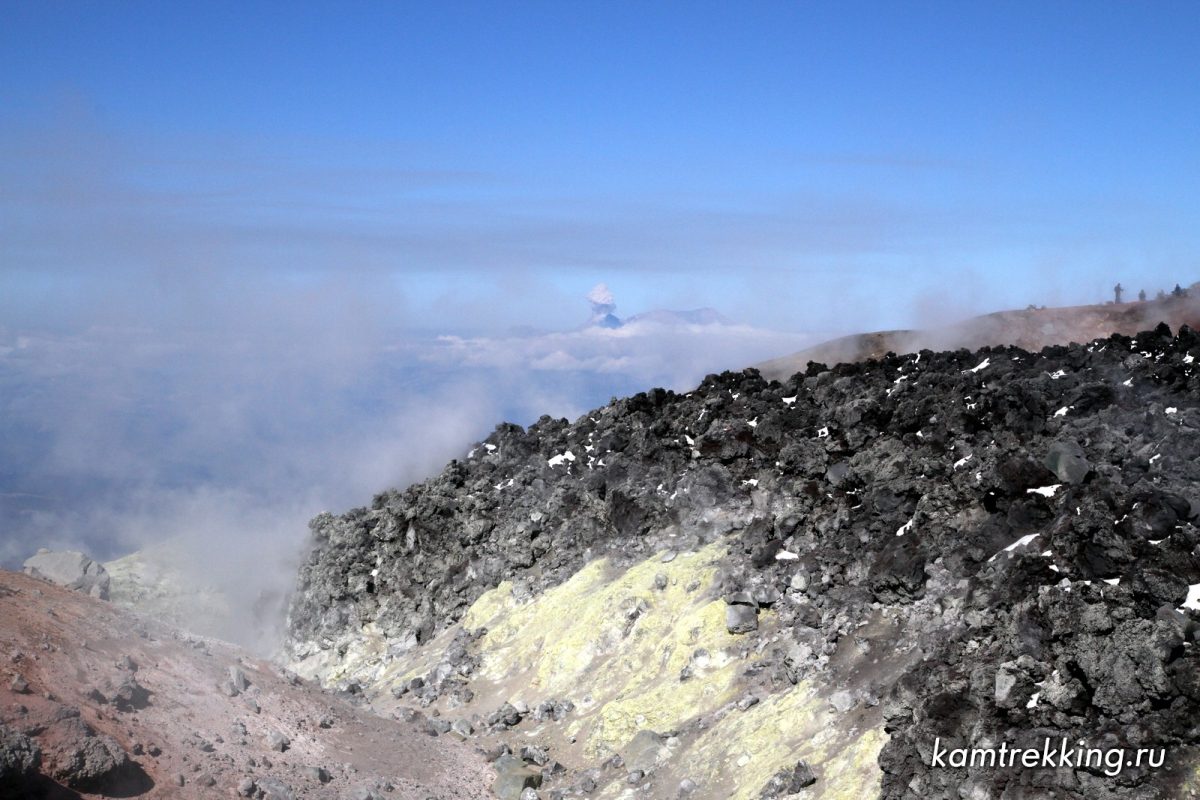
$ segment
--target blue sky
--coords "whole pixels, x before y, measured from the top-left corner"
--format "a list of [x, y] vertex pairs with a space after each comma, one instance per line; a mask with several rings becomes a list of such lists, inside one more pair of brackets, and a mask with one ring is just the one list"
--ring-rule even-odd
[[1115, 280], [1151, 289], [1194, 280], [1200, 261], [1200, 74], [1195, 57], [1200, 15], [1194, 3], [191, 3], [9, 3], [0, 33], [0, 211], [0, 268], [9, 319], [55, 319], [68, 325], [116, 285], [128, 315], [141, 319], [163, 303], [142, 295], [149, 280], [161, 293], [191, 296], [191, 281], [321, 283], [392, 292], [406, 324], [428, 329], [574, 324], [581, 312], [570, 300], [605, 279], [629, 311], [656, 306], [716, 306], [728, 315], [795, 331], [918, 325], [930, 307], [971, 311], [1102, 299]]

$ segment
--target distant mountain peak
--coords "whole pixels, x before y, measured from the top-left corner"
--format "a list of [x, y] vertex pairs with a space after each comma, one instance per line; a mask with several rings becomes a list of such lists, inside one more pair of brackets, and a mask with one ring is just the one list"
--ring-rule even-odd
[[599, 283], [590, 290], [586, 297], [591, 306], [591, 315], [586, 327], [595, 327], [613, 329], [636, 323], [645, 323], [664, 326], [693, 325], [728, 325], [732, 323], [717, 311], [708, 307], [686, 310], [656, 309], [634, 315], [624, 321], [615, 314], [616, 306], [614, 296], [605, 283]]

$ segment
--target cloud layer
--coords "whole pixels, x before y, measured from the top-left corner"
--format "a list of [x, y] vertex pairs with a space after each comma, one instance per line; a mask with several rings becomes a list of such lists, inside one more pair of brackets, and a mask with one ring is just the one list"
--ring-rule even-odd
[[[188, 581], [212, 587], [229, 597], [237, 617], [256, 605], [279, 608], [305, 541], [307, 520], [317, 512], [364, 504], [379, 490], [412, 482], [434, 472], [503, 420], [527, 424], [542, 414], [573, 417], [611, 398], [660, 384], [685, 390], [708, 372], [746, 364], [808, 344], [810, 337], [780, 334], [732, 324], [695, 324], [670, 314], [612, 329], [590, 325], [566, 331], [482, 336], [426, 336], [389, 327], [371, 293], [348, 286], [298, 287], [275, 281], [228, 299], [219, 285], [174, 298], [175, 323], [93, 324], [77, 332], [8, 330], [0, 336], [0, 527], [0, 557], [10, 568], [40, 547], [82, 549], [104, 560], [149, 547], [187, 571]], [[234, 618], [211, 621], [217, 633], [244, 640], [262, 629], [232, 625]], [[576, 312], [586, 315], [582, 296]]]

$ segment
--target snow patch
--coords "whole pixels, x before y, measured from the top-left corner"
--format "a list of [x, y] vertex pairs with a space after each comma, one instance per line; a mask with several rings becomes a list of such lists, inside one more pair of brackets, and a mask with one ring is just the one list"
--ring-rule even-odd
[[[1001, 552], [1011, 552], [1020, 547], [1025, 546], [1040, 535], [1036, 533], [1024, 535], [1016, 541], [1004, 548]], [[989, 562], [994, 560], [1001, 553], [998, 553], [989, 558]]]
[[1059, 488], [1061, 488], [1061, 484], [1055, 484], [1042, 487], [1027, 489], [1027, 493], [1039, 494], [1044, 497], [1053, 497]]
[[968, 370], [964, 370], [964, 372], [977, 373], [991, 365], [990, 364], [990, 358], [985, 358], [983, 361], [974, 367]]
[[548, 464], [551, 468], [562, 464], [566, 462], [575, 462], [575, 455], [569, 450], [568, 450], [563, 453], [555, 456], [548, 460]]

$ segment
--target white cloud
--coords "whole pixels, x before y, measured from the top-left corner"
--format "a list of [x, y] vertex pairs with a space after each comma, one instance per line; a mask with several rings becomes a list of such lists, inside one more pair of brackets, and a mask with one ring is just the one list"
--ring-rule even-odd
[[529, 336], [485, 337], [444, 336], [416, 350], [422, 360], [443, 365], [541, 371], [581, 371], [625, 375], [647, 386], [663, 385], [676, 389], [688, 388], [709, 372], [742, 368], [765, 359], [804, 348], [821, 338], [816, 335], [778, 332], [737, 324], [676, 324], [652, 321], [635, 321], [616, 328], [594, 327]]

